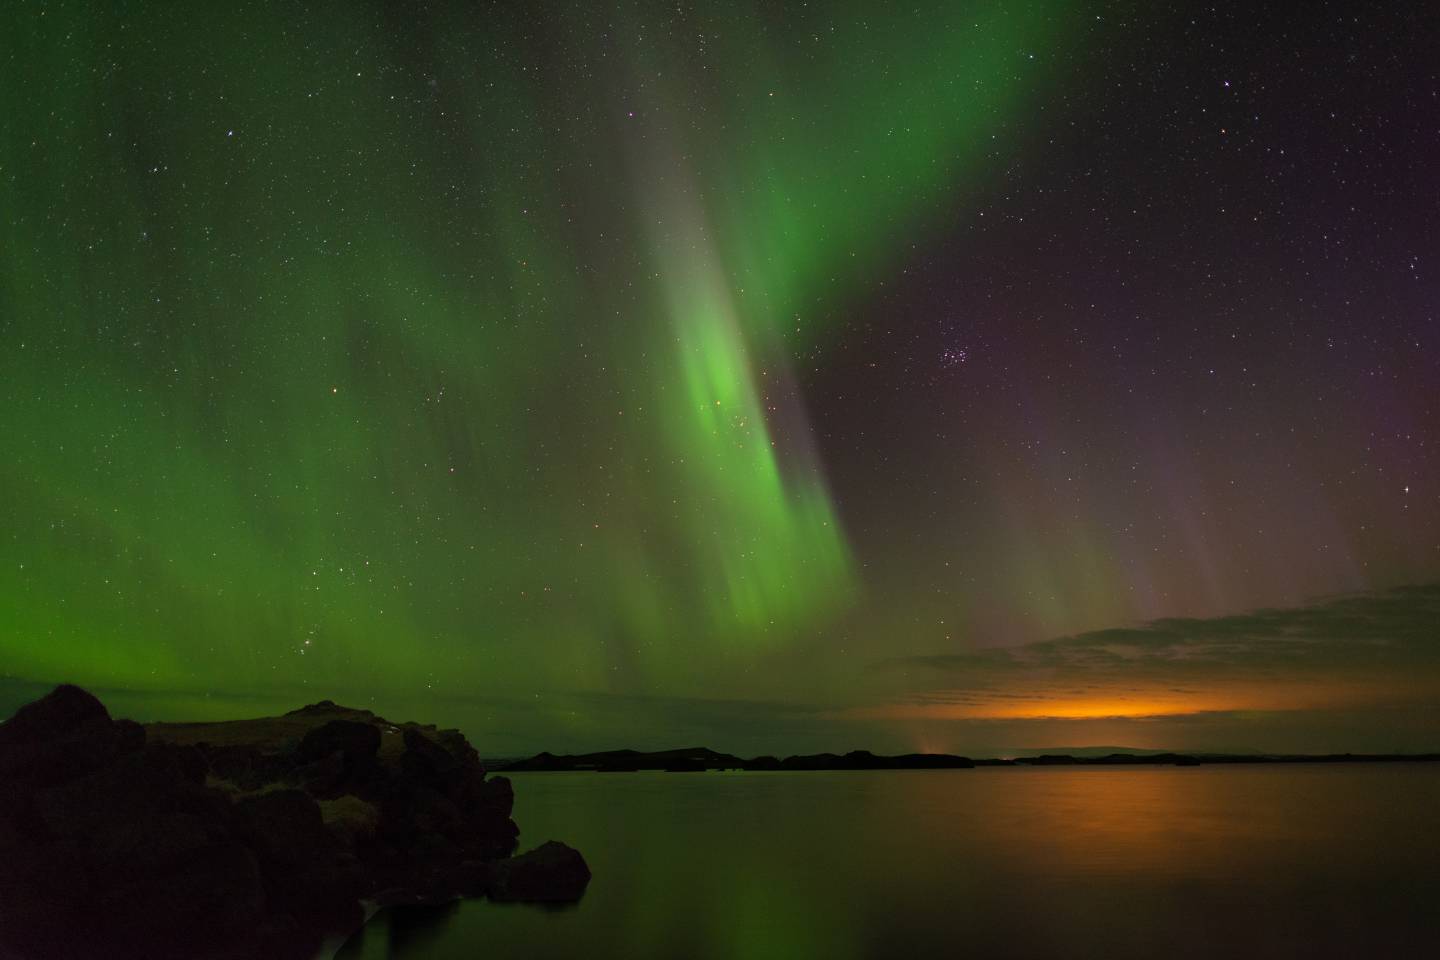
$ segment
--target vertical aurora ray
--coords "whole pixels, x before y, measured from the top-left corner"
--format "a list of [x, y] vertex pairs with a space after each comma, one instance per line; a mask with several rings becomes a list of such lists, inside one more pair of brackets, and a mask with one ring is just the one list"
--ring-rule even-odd
[[[793, 351], [826, 336], [798, 312], [835, 299], [900, 255], [900, 239], [953, 197], [982, 159], [982, 146], [1036, 83], [1034, 62], [1058, 34], [1064, 5], [980, 5], [956, 11], [903, 14], [874, 23], [799, 14], [789, 23], [706, 8], [676, 13], [677, 31], [698, 38], [700, 45], [644, 49], [632, 66], [632, 79], [686, 72], [692, 81], [642, 99], [654, 120], [635, 180], [673, 347], [672, 369], [658, 371], [664, 437], [673, 458], [685, 465], [679, 485], [693, 503], [687, 535], [698, 563], [713, 572], [705, 591], [711, 622], [754, 638], [804, 623], [853, 601], [859, 585], [840, 520], [811, 447], [806, 415], [788, 389]], [[716, 61], [749, 65], [711, 81], [687, 68], [686, 57], [707, 56], [707, 41], [722, 47]], [[801, 58], [785, 57], [791, 43], [816, 47]], [[740, 144], [715, 132], [742, 129]], [[712, 131], [693, 122], [696, 116], [711, 118]]]
[[767, 374], [756, 357], [766, 353], [774, 364], [785, 360], [757, 336], [747, 336], [717, 250], [708, 241], [702, 212], [684, 190], [672, 189], [652, 219], [664, 227], [651, 241], [662, 289], [673, 375], [660, 381], [666, 444], [678, 453], [679, 488], [690, 501], [687, 535], [699, 564], [708, 569], [706, 606], [711, 621], [738, 636], [759, 640], [808, 621], [818, 613], [843, 603], [852, 590], [848, 550], [818, 465], [801, 447], [782, 460], [772, 422], [785, 398], [765, 395]]

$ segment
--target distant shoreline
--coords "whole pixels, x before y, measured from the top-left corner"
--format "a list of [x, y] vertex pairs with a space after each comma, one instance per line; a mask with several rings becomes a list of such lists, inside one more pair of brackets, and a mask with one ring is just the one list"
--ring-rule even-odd
[[826, 753], [785, 757], [763, 756], [748, 759], [699, 747], [649, 752], [622, 750], [570, 755], [542, 753], [524, 759], [487, 761], [489, 768], [509, 772], [637, 772], [641, 771], [694, 772], [731, 770], [758, 771], [904, 770], [967, 769], [980, 767], [1057, 766], [1133, 767], [1138, 766], [1191, 766], [1225, 764], [1312, 764], [1440, 761], [1440, 753], [1408, 754], [1283, 754], [1159, 753], [1114, 753], [1096, 756], [1044, 753], [1031, 756], [974, 759], [950, 754], [909, 754], [883, 757], [863, 750], [841, 754]]

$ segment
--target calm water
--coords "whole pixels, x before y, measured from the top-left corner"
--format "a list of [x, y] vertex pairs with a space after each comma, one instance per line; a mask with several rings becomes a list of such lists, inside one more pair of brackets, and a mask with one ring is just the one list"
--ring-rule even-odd
[[545, 958], [1006, 957], [1409, 957], [1438, 955], [1440, 935], [1440, 764], [1128, 769], [983, 769], [964, 771], [687, 774], [522, 774], [514, 776], [522, 848], [556, 837], [583, 850], [595, 876], [581, 905], [560, 911], [474, 902], [380, 915], [339, 954], [347, 960], [507, 957]]

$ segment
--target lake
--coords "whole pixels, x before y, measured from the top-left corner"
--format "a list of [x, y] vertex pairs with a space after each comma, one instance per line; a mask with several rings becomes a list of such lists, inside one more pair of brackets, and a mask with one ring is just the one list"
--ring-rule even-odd
[[433, 960], [487, 956], [538, 958], [707, 958], [1062, 957], [1407, 957], [1427, 954], [1440, 938], [1440, 764], [1381, 764], [1205, 766], [1190, 768], [986, 768], [952, 771], [677, 773], [534, 773], [513, 775], [522, 850], [553, 837], [581, 849], [595, 875], [581, 904], [560, 910], [470, 902], [381, 913], [338, 954], [344, 960]]

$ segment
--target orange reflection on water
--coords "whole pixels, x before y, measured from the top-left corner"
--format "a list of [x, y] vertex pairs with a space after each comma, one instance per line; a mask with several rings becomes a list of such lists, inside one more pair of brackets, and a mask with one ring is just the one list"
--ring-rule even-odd
[[972, 772], [962, 799], [955, 794], [926, 796], [921, 789], [903, 798], [920, 808], [909, 810], [940, 838], [955, 829], [957, 813], [986, 813], [985, 834], [1008, 837], [1003, 858], [978, 857], [987, 861], [1005, 863], [1004, 871], [1049, 884], [1107, 876], [1232, 878], [1256, 850], [1284, 843], [1289, 831], [1269, 816], [1246, 812], [1245, 795], [1269, 796], [1274, 791], [1272, 771], [1255, 772], [1232, 767], [1064, 768], [982, 768]]

